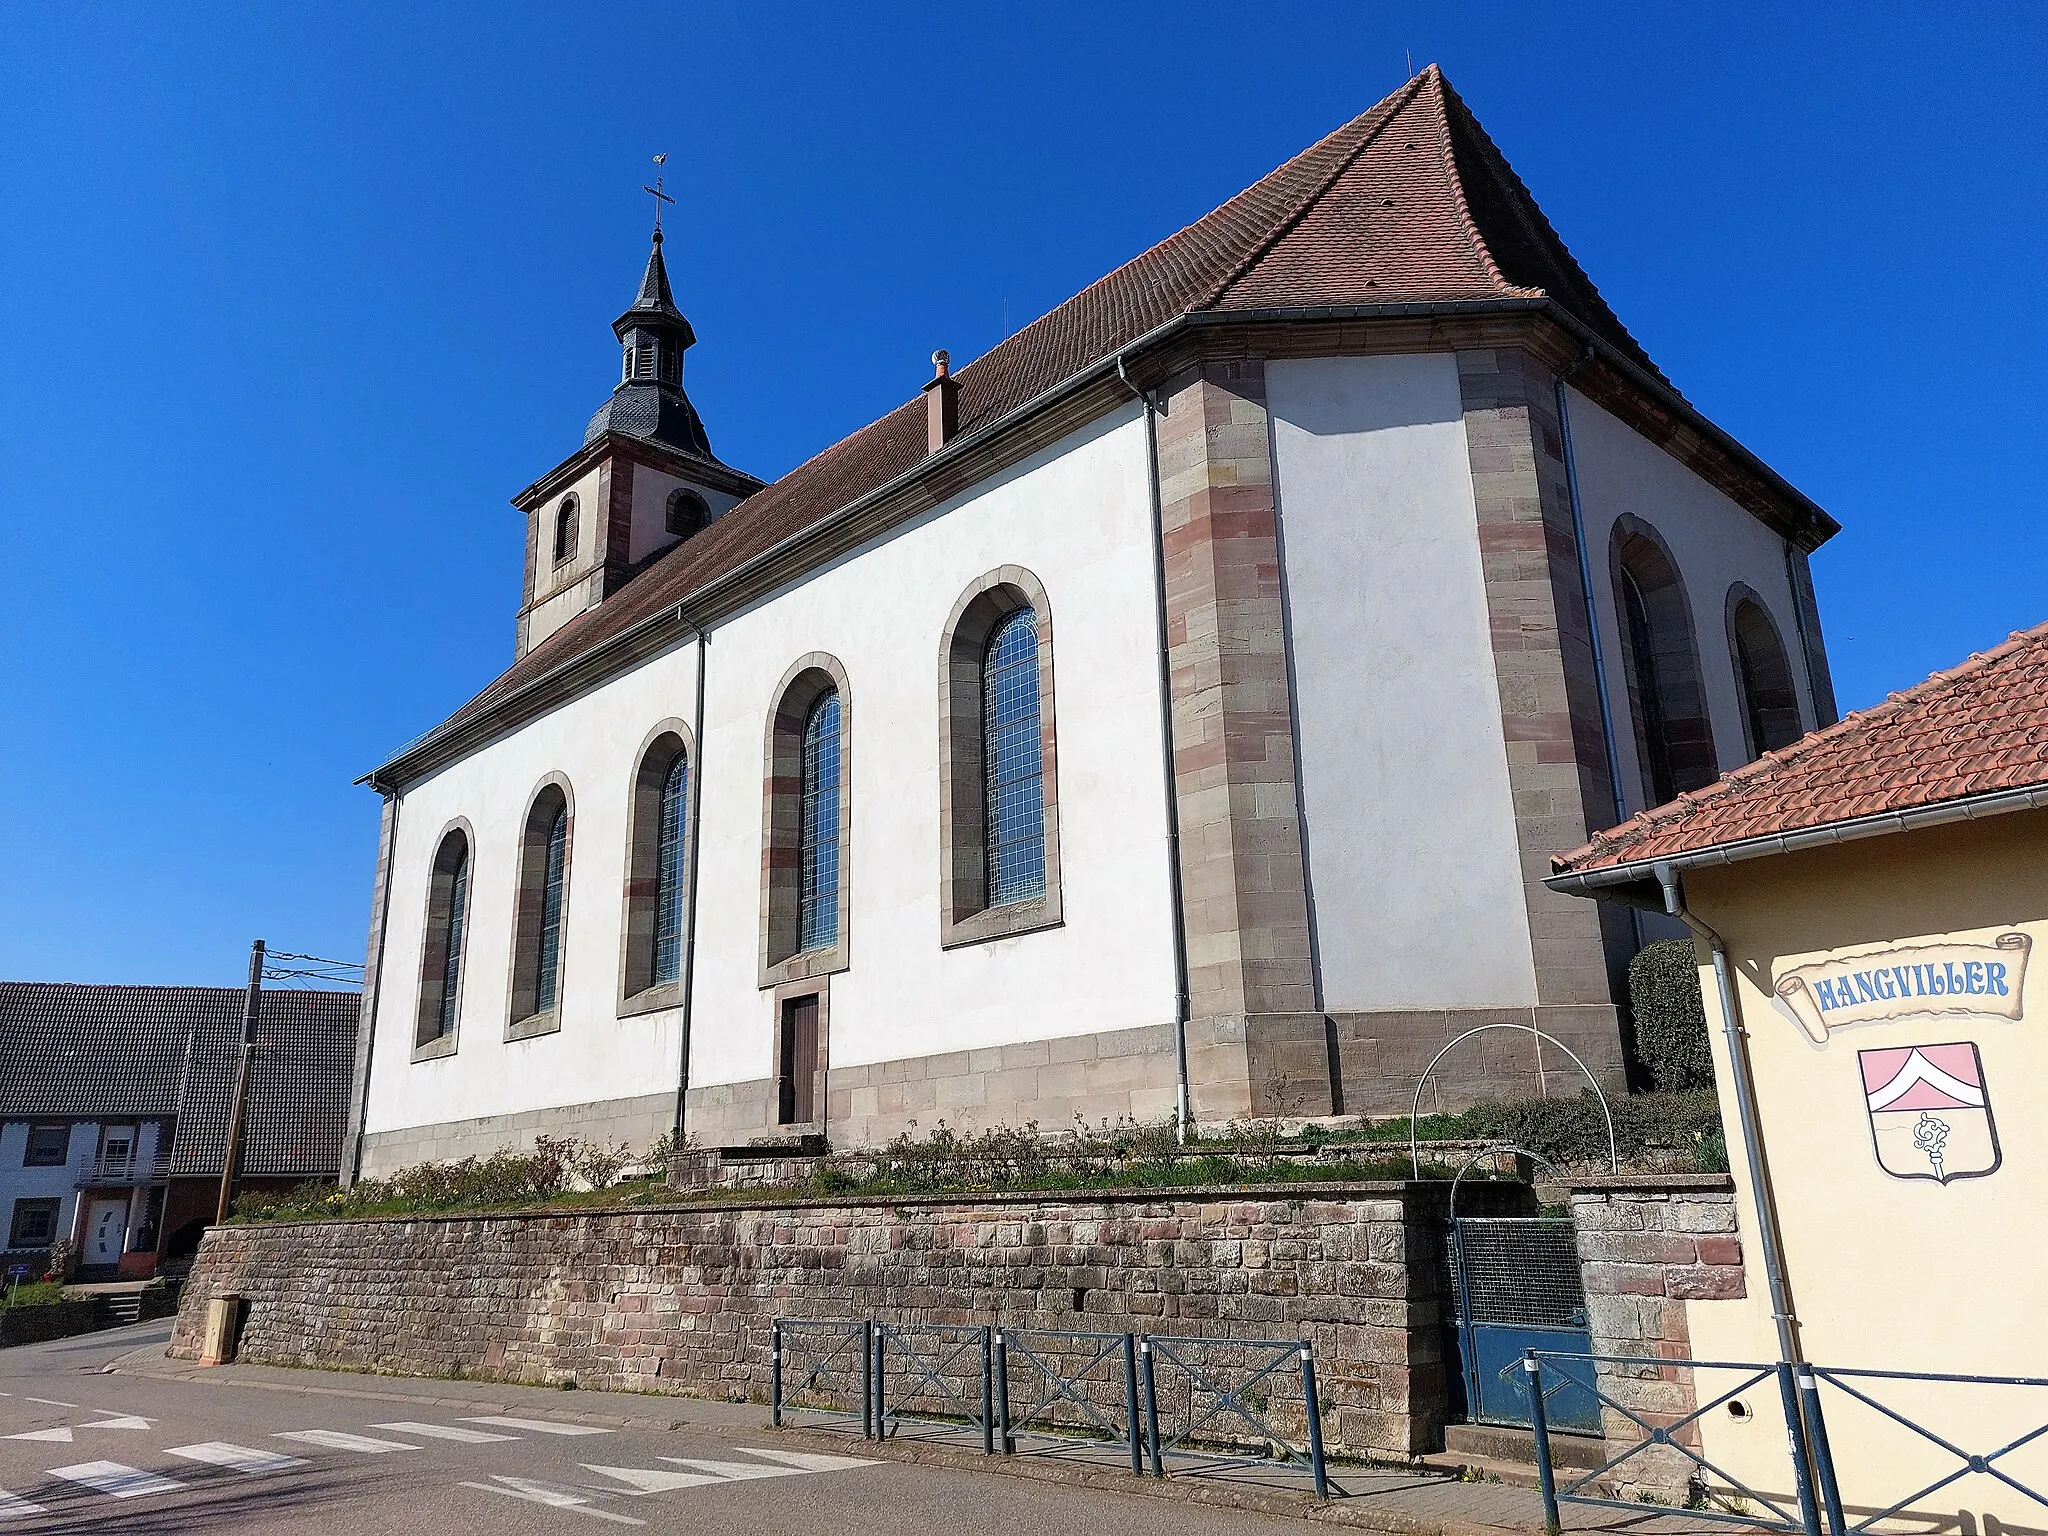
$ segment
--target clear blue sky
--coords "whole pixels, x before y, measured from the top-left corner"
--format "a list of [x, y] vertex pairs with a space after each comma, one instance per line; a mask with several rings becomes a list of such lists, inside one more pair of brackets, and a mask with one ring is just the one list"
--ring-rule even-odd
[[646, 248], [648, 155], [671, 151], [671, 274], [699, 335], [688, 382], [721, 457], [770, 478], [916, 392], [936, 345], [968, 359], [1397, 87], [1413, 62], [1440, 61], [1634, 333], [1689, 397], [1837, 516], [1846, 530], [1814, 563], [1842, 703], [1861, 706], [2048, 616], [2041, 272], [2048, 235], [2042, 10], [1766, 7], [1101, 4], [1068, 7], [653, 5], [10, 7], [0, 81], [0, 461], [10, 471], [12, 575], [0, 614], [0, 977], [236, 983], [251, 936], [290, 950], [361, 957], [366, 928], [377, 801], [351, 781], [467, 698], [510, 661], [522, 528], [506, 498], [574, 449], [617, 371], [608, 323], [629, 301]]

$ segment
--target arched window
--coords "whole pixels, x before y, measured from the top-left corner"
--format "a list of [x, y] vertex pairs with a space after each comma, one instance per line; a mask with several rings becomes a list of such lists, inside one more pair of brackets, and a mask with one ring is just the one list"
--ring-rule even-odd
[[800, 835], [799, 942], [803, 952], [835, 946], [839, 932], [839, 830], [841, 802], [841, 705], [837, 689], [824, 692], [810, 707], [803, 734], [802, 819]]
[[1045, 591], [1032, 572], [1008, 565], [978, 579], [959, 599], [945, 629], [941, 655], [941, 943], [950, 946], [1051, 926], [1061, 921], [1052, 689], [1051, 621]]
[[535, 797], [527, 817], [522, 838], [516, 916], [512, 989], [511, 1030], [514, 1037], [547, 1032], [557, 1027], [563, 963], [571, 814], [565, 783], [557, 777], [544, 784]]
[[667, 499], [665, 525], [668, 533], [679, 538], [687, 538], [701, 530], [709, 521], [709, 507], [704, 498], [695, 491], [680, 489], [670, 493]]
[[427, 909], [422, 948], [419, 1003], [416, 1015], [415, 1050], [453, 1044], [458, 1021], [470, 878], [470, 840], [465, 826], [451, 827], [441, 839], [429, 876]]
[[998, 907], [1044, 894], [1045, 884], [1042, 770], [1038, 686], [1038, 642], [1035, 613], [1029, 607], [1016, 610], [1003, 620], [987, 644], [982, 667], [983, 782], [985, 813], [985, 870], [987, 906]]
[[558, 564], [568, 561], [575, 553], [578, 541], [578, 499], [573, 493], [563, 498], [556, 512], [553, 537], [553, 561]]
[[[659, 728], [642, 753], [631, 796], [626, 901], [625, 971], [621, 1001], [629, 1001], [653, 990], [675, 988], [682, 979], [687, 894], [689, 758], [681, 723], [671, 722]], [[672, 997], [647, 998], [648, 1006], [667, 1006]]]
[[1728, 633], [1742, 703], [1749, 755], [1752, 759], [1792, 743], [1804, 733], [1791, 669], [1778, 631], [1759, 597], [1740, 583], [1730, 591], [1728, 602]]
[[851, 704], [844, 667], [829, 654], [812, 652], [793, 665], [780, 684], [767, 724], [763, 835], [760, 985], [769, 988], [845, 970], [848, 962]]
[[1639, 761], [1646, 793], [1656, 805], [1713, 781], [1719, 772], [1701, 681], [1689, 604], [1675, 564], [1661, 538], [1642, 520], [1628, 515], [1616, 521], [1610, 564], [1623, 641], [1622, 651]]

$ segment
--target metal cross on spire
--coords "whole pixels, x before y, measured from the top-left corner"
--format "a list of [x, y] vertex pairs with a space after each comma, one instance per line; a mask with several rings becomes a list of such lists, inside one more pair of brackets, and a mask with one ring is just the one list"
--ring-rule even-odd
[[[651, 186], [643, 185], [643, 191], [649, 193], [655, 200], [654, 232], [657, 239], [660, 237], [662, 204], [674, 205], [675, 199], [663, 192], [663, 176], [658, 172], [655, 183]], [[664, 166], [667, 158], [667, 152], [653, 155], [653, 162], [658, 168]]]

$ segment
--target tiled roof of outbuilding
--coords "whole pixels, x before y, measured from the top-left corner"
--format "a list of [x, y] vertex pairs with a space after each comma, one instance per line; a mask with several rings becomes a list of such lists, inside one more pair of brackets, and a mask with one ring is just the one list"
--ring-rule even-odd
[[[1176, 318], [1197, 312], [1514, 299], [1551, 299], [1637, 366], [1663, 379], [1546, 221], [1527, 190], [1436, 66], [1207, 215], [1128, 262], [958, 371], [961, 434], [992, 422]], [[522, 687], [566, 665], [912, 468], [927, 452], [926, 406], [916, 397], [752, 495], [701, 533], [665, 553], [623, 590], [565, 624], [424, 739], [450, 732]]]
[[[236, 988], [0, 982], [0, 1120], [179, 1118], [171, 1170], [176, 1174], [218, 1174], [224, 1151], [239, 1049], [244, 992]], [[340, 1165], [360, 998], [353, 992], [266, 990], [259, 1018], [246, 1171], [252, 1174], [333, 1176]]]
[[2001, 792], [2048, 785], [2048, 624], [2043, 624], [1965, 662], [1722, 777], [1715, 783], [1639, 814], [1552, 862], [1560, 876], [1682, 858], [1716, 848]]
[[[251, 1077], [245, 1172], [250, 1175], [332, 1177], [339, 1171], [346, 1126], [360, 997], [354, 992], [267, 989], [262, 996]], [[195, 1034], [172, 1164], [172, 1174], [217, 1174], [224, 1159], [240, 1052], [242, 992], [229, 991], [233, 1006], [204, 1020]]]

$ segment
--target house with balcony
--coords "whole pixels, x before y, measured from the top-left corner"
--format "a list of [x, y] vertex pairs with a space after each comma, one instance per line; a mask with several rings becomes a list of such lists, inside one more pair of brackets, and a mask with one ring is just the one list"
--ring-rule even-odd
[[[240, 1060], [244, 993], [238, 988], [94, 985], [0, 982], [0, 1222], [6, 1223], [0, 1270], [42, 1275], [58, 1238], [74, 1241], [83, 1278], [148, 1277], [165, 1260], [188, 1256], [215, 1208]], [[242, 1172], [244, 1187], [277, 1189], [338, 1175], [359, 998], [350, 992], [274, 991], [264, 994], [256, 1031]]]

